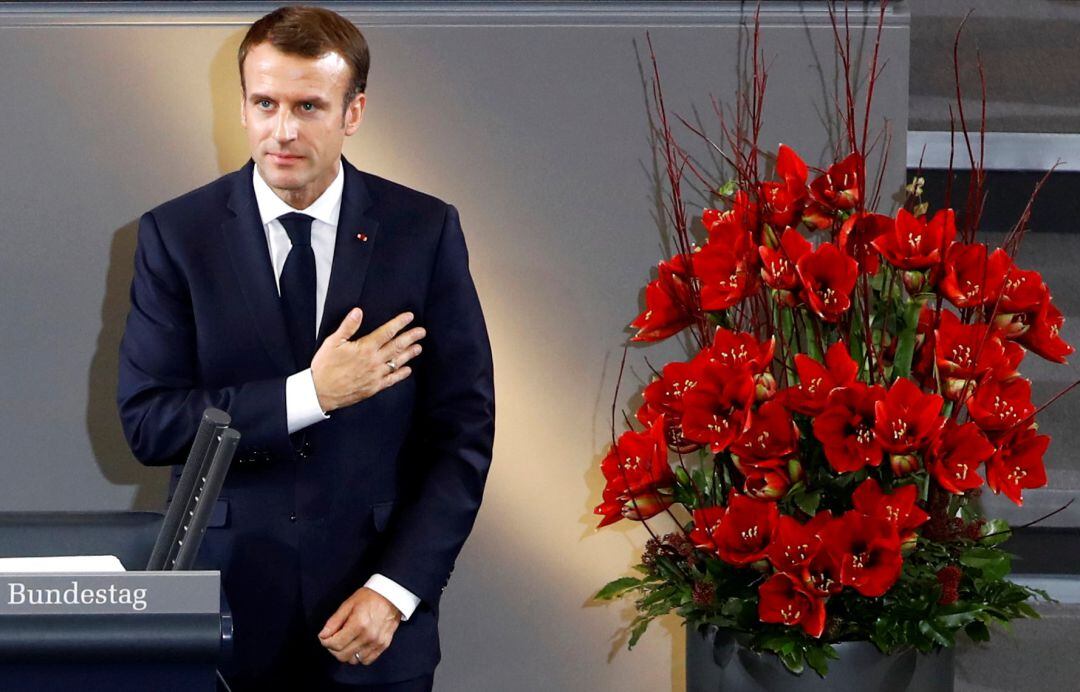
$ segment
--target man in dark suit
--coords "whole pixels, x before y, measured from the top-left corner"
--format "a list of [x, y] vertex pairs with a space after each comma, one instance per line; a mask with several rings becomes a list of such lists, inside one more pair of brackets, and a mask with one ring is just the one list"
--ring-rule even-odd
[[479, 506], [490, 461], [494, 427], [494, 396], [490, 347], [456, 210], [442, 201], [357, 170], [341, 157], [343, 140], [358, 130], [366, 102], [367, 45], [355, 26], [327, 9], [282, 7], [253, 24], [241, 46], [242, 116], [253, 158], [244, 168], [149, 211], [140, 221], [129, 315], [121, 348], [118, 400], [123, 428], [136, 458], [149, 465], [181, 464], [204, 409], [210, 405], [228, 411], [242, 439], [200, 556], [220, 570], [236, 623], [234, 657], [226, 669], [234, 690], [430, 690], [439, 652], [437, 625], [439, 600]]

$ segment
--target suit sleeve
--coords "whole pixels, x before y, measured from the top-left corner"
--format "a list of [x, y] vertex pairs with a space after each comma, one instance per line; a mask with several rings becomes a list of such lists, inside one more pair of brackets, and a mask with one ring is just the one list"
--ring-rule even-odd
[[448, 207], [425, 304], [424, 372], [420, 373], [415, 430], [421, 441], [421, 457], [430, 462], [418, 489], [396, 509], [388, 544], [374, 570], [406, 588], [431, 606], [436, 603], [447, 583], [455, 561], [473, 525], [481, 500], [491, 459], [494, 433], [494, 384], [490, 344], [478, 297], [468, 267], [467, 251], [456, 208]]
[[234, 427], [242, 432], [240, 451], [257, 451], [291, 456], [293, 451], [288, 437], [285, 402], [285, 377], [278, 377], [217, 388], [199, 388], [194, 316], [190, 291], [183, 274], [170, 257], [152, 212], [140, 219], [131, 294], [131, 306], [120, 348], [117, 402], [124, 434], [136, 458], [145, 465], [165, 465], [183, 462], [205, 408], [216, 407], [231, 414]]

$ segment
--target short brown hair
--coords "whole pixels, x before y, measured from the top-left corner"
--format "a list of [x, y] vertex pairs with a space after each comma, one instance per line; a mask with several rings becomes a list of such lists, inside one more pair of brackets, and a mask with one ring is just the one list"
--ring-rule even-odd
[[350, 67], [352, 75], [352, 85], [345, 93], [344, 108], [359, 94], [365, 92], [370, 60], [368, 45], [363, 35], [357, 27], [339, 14], [323, 8], [303, 6], [285, 6], [262, 17], [250, 27], [239, 48], [238, 59], [242, 89], [246, 92], [243, 69], [246, 56], [251, 49], [265, 42], [284, 53], [310, 58], [318, 58], [332, 52], [341, 55]]

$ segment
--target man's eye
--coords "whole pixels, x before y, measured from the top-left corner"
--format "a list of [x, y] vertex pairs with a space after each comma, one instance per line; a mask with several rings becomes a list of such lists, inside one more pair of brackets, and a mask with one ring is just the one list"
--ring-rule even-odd
[[263, 99], [258, 102], [258, 106], [261, 108], [269, 108], [271, 104], [269, 100]]
[[315, 109], [315, 105], [309, 102], [304, 102], [301, 107], [304, 111], [309, 112], [314, 111]]

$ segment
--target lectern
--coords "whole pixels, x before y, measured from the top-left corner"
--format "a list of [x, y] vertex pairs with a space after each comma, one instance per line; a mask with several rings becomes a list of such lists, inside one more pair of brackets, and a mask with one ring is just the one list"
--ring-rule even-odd
[[116, 555], [129, 571], [109, 573], [52, 573], [0, 574], [0, 690], [42, 692], [96, 691], [109, 692], [211, 692], [217, 688], [217, 668], [231, 653], [232, 623], [217, 571], [189, 571], [239, 438], [226, 413], [211, 409], [206, 412], [186, 463], [181, 482], [166, 515], [149, 512], [83, 512], [0, 513], [0, 557], [37, 557], [71, 555]]

